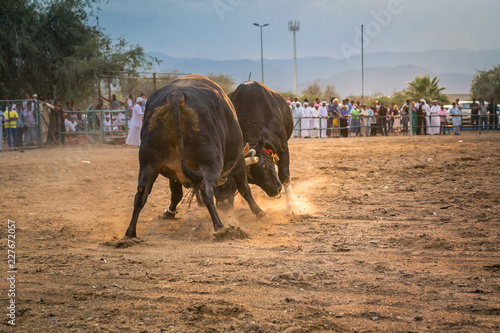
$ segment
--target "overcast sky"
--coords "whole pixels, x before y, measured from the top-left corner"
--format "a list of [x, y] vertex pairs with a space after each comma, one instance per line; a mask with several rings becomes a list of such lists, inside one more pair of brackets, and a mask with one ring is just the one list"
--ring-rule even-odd
[[140, 45], [148, 52], [160, 52], [173, 57], [206, 58], [221, 60], [232, 59], [260, 59], [260, 32], [253, 22], [261, 24], [270, 23], [263, 29], [264, 59], [288, 59], [293, 57], [293, 34], [288, 31], [288, 20], [300, 20], [300, 29], [297, 33], [297, 57], [322, 56], [342, 58], [359, 53], [361, 24], [365, 25], [365, 53], [387, 51], [395, 52], [466, 48], [474, 50], [485, 49], [500, 49], [500, 1], [495, 0], [279, 0], [110, 0], [102, 5], [98, 17], [99, 26], [113, 38], [122, 37], [131, 43]]

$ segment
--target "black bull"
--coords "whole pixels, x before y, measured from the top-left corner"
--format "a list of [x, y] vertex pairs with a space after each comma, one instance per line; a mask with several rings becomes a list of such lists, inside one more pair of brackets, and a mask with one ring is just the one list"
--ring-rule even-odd
[[233, 105], [219, 86], [205, 77], [197, 75], [187, 75], [158, 90], [151, 95], [146, 104], [139, 153], [140, 166], [137, 192], [135, 197], [133, 215], [125, 237], [136, 238], [136, 226], [139, 214], [146, 202], [156, 178], [160, 174], [170, 180], [171, 200], [169, 208], [164, 214], [163, 218], [174, 218], [177, 206], [183, 196], [183, 186], [196, 189], [209, 212], [216, 231], [223, 227], [214, 204], [214, 188], [225, 181], [231, 171], [236, 170], [234, 178], [238, 189], [249, 205], [253, 213], [259, 216], [264, 214], [254, 201], [246, 178], [242, 136]]
[[[235, 108], [240, 126], [243, 134], [243, 141], [248, 142], [258, 158], [258, 162], [247, 167], [248, 182], [260, 186], [268, 196], [274, 197], [279, 195], [283, 184], [289, 209], [292, 212], [298, 208], [298, 204], [292, 190], [289, 167], [290, 161], [288, 142], [293, 130], [293, 116], [291, 110], [286, 101], [282, 96], [257, 81], [248, 81], [239, 85], [235, 91], [228, 95]], [[235, 179], [242, 176], [237, 173], [242, 171], [239, 169], [232, 172], [233, 179], [230, 179], [223, 185], [216, 188], [217, 206], [224, 209], [232, 208], [236, 189]], [[278, 169], [278, 175], [276, 174], [275, 163]]]

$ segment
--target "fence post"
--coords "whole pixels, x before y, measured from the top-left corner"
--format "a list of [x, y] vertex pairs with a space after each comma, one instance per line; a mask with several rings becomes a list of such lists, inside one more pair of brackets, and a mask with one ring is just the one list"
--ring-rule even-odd
[[[36, 115], [36, 123], [38, 124], [37, 139], [39, 147], [40, 149], [42, 146], [42, 129], [41, 122], [40, 111], [39, 102], [35, 102], [37, 103], [32, 103], [35, 105], [36, 109], [35, 113]], [[35, 101], [37, 101], [36, 98]]]
[[104, 142], [104, 129], [103, 122], [104, 118], [103, 114], [103, 110], [100, 110], [99, 114], [100, 116], [100, 122], [101, 138], [101, 144], [105, 143]]

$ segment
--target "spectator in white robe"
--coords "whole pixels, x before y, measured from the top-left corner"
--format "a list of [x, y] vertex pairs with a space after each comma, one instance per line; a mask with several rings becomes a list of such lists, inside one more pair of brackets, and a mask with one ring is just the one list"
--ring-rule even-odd
[[302, 107], [301, 108], [302, 113], [301, 118], [302, 116], [301, 123], [301, 136], [304, 138], [308, 138], [310, 137], [309, 128], [310, 128], [309, 121], [309, 109], [308, 111], [309, 104], [308, 102], [304, 102]]
[[112, 127], [111, 118], [109, 114], [107, 114], [103, 122], [104, 127], [104, 131], [109, 132], [113, 131], [112, 130]]
[[66, 128], [66, 132], [75, 132], [76, 130], [76, 121], [74, 116], [69, 115], [65, 117], [64, 124]]
[[453, 107], [450, 109], [449, 113], [452, 117], [452, 119], [454, 130], [454, 134], [456, 135], [460, 135], [460, 128], [462, 123], [461, 120], [461, 111], [456, 105], [456, 103], [453, 103]]
[[312, 118], [310, 120], [310, 128], [313, 128], [310, 132], [310, 136], [313, 138], [318, 138], [320, 135], [319, 127], [320, 125], [320, 121], [318, 117], [319, 115], [319, 104], [315, 103], [313, 107], [310, 107], [310, 111], [309, 112]]
[[370, 115], [366, 106], [366, 104], [362, 104], [361, 115], [362, 116], [361, 121], [360, 136], [369, 136], [370, 127], [369, 129], [370, 123]]
[[302, 115], [301, 104], [300, 102], [293, 102], [291, 103], [292, 107], [292, 110], [294, 126], [294, 130], [292, 136], [298, 138], [302, 137], [301, 136], [301, 119]]
[[327, 101], [323, 100], [320, 107], [319, 106], [318, 112], [320, 119], [320, 137], [322, 138], [326, 138], [327, 130], [327, 118], [328, 114]]
[[432, 104], [433, 104], [429, 111], [430, 112], [429, 117], [428, 133], [433, 135], [435, 134], [439, 134], [440, 124], [440, 118], [439, 113], [441, 108], [438, 104], [437, 100], [433, 100]]
[[140, 146], [141, 140], [140, 135], [144, 113], [142, 110], [143, 99], [140, 97], [138, 97], [134, 106], [133, 111], [132, 117], [129, 123], [129, 132], [126, 140], [126, 144], [136, 146]]
[[420, 102], [421, 105], [422, 103], [422, 109], [424, 113], [425, 122], [426, 130], [424, 130], [425, 135], [426, 134], [429, 134], [430, 124], [430, 108], [428, 104], [426, 103], [425, 99], [421, 99]]

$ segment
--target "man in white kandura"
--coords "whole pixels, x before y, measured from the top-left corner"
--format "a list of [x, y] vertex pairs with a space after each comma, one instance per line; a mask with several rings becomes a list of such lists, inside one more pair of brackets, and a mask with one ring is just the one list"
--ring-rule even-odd
[[132, 117], [129, 123], [129, 132], [126, 140], [126, 144], [136, 146], [140, 146], [141, 140], [140, 136], [142, 124], [144, 113], [142, 110], [143, 99], [140, 97], [138, 97], [134, 106], [133, 111]]
[[327, 128], [327, 122], [328, 110], [326, 104], [327, 104], [326, 100], [323, 100], [318, 110], [319, 115], [320, 119], [320, 137], [322, 138], [326, 138]]
[[310, 133], [309, 128], [309, 118], [308, 108], [309, 104], [308, 102], [304, 102], [302, 107], [301, 108], [302, 112], [301, 127], [301, 136], [304, 138], [309, 138]]
[[430, 124], [430, 108], [428, 104], [426, 103], [425, 99], [421, 99], [420, 102], [422, 105], [422, 109], [424, 113], [425, 124], [424, 133], [425, 134], [429, 134]]
[[438, 100], [433, 100], [432, 103], [433, 104], [431, 108], [430, 109], [429, 121], [430, 127], [428, 125], [428, 133], [433, 135], [435, 134], [439, 134], [440, 123], [440, 119], [439, 112], [441, 108], [438, 104]]

